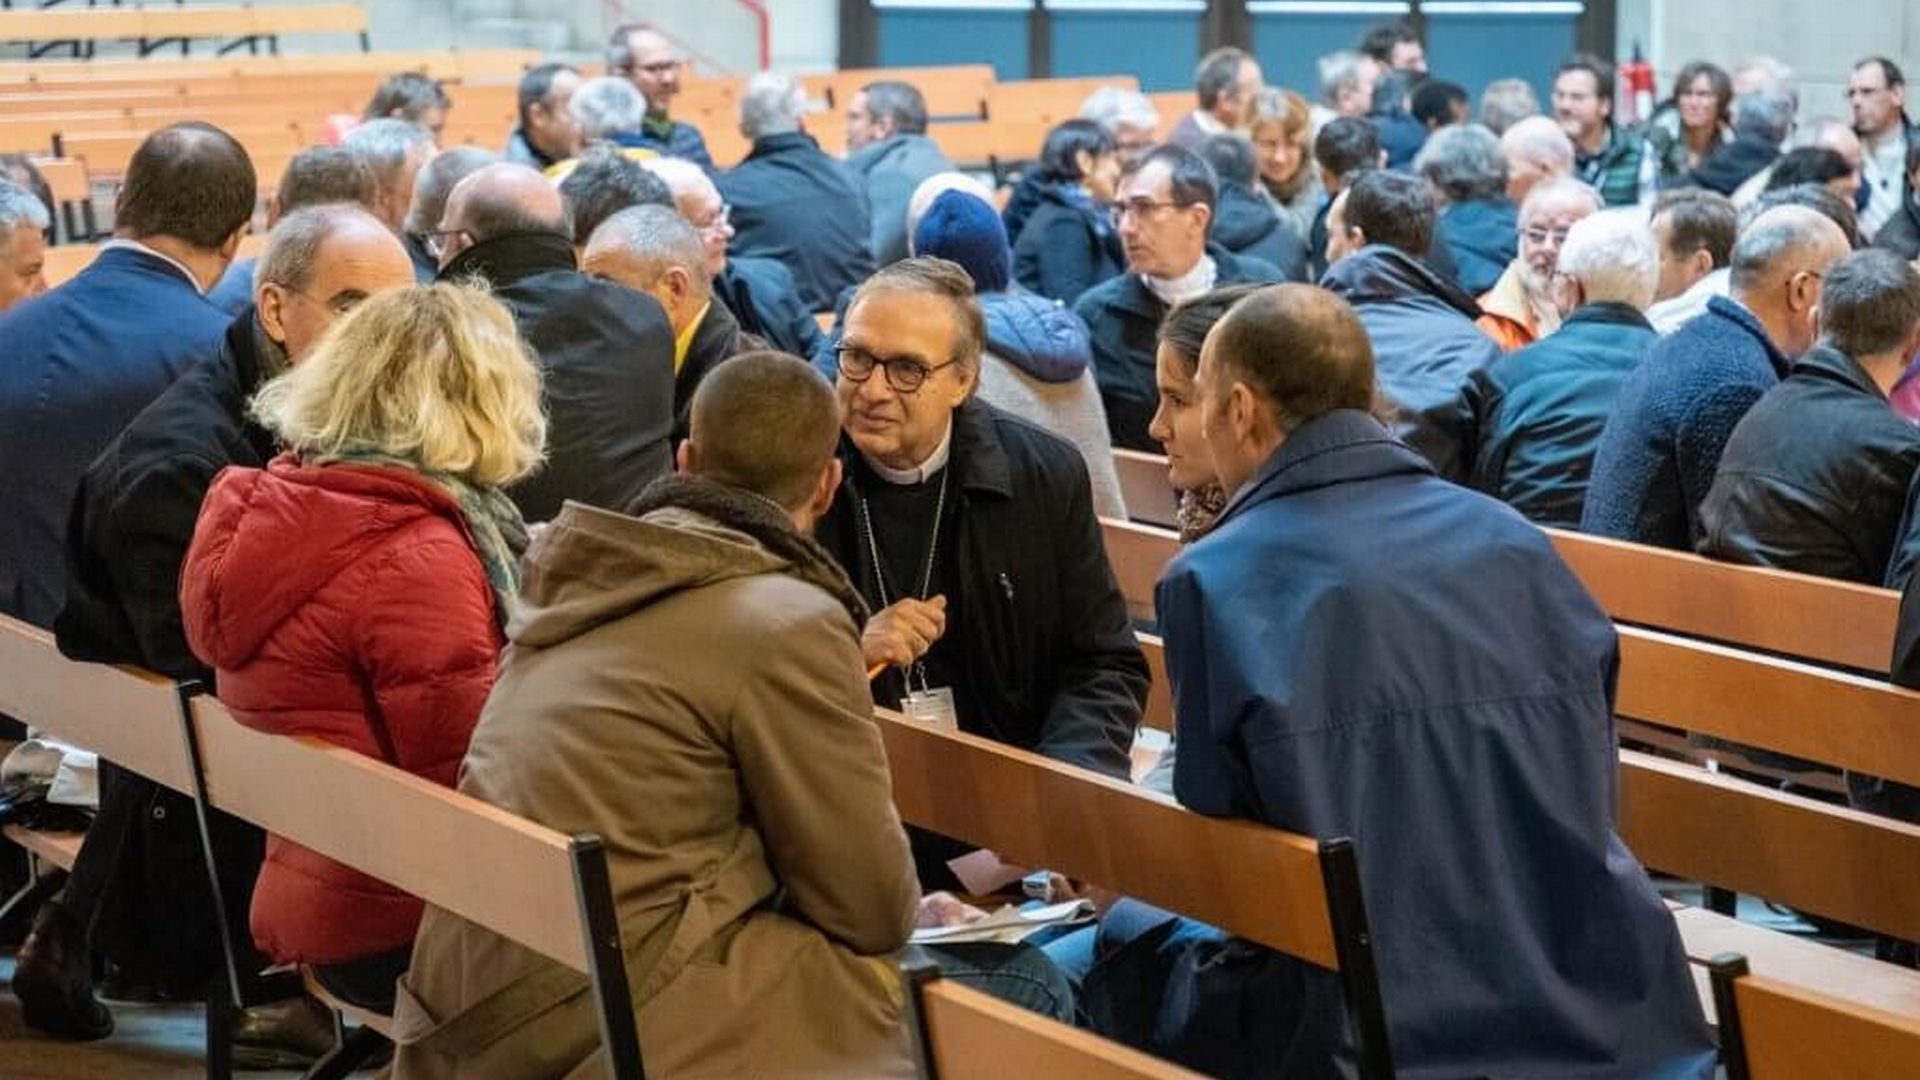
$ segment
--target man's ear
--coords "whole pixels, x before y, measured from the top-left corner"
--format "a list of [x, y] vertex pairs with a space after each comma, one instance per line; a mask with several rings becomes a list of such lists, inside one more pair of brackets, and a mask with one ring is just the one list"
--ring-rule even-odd
[[238, 248], [243, 240], [248, 234], [251, 223], [244, 223], [224, 241], [219, 250], [219, 254], [224, 261], [231, 262], [236, 257]]
[[1714, 270], [1712, 253], [1704, 249], [1698, 249], [1689, 258], [1691, 276], [1697, 279], [1705, 276]]
[[1195, 206], [1201, 211], [1199, 222], [1201, 230], [1204, 236], [1209, 230], [1214, 211], [1212, 207], [1204, 203], [1196, 203]]
[[694, 468], [694, 457], [691, 438], [680, 441], [676, 449], [675, 456], [676, 470], [682, 474], [690, 474]]
[[1363, 229], [1355, 226], [1348, 226], [1347, 231], [1352, 244], [1356, 250], [1367, 246], [1369, 242]]
[[817, 482], [809, 507], [812, 516], [816, 519], [825, 515], [830, 508], [840, 486], [843, 474], [843, 464], [836, 454], [829, 459], [827, 466], [822, 472]]
[[285, 299], [280, 286], [270, 284], [256, 291], [256, 312], [263, 328], [269, 338], [277, 343], [284, 344], [287, 337], [283, 315]]

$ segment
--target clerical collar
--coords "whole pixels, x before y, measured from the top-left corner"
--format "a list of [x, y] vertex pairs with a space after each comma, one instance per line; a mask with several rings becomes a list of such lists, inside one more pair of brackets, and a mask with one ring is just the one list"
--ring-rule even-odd
[[1171, 280], [1142, 274], [1142, 280], [1146, 288], [1170, 307], [1204, 294], [1214, 287], [1217, 274], [1217, 267], [1212, 257], [1203, 254], [1199, 261], [1185, 274]]
[[905, 470], [891, 468], [869, 456], [862, 454], [865, 462], [878, 478], [893, 485], [906, 486], [925, 482], [945, 468], [949, 461], [953, 428], [951, 417], [942, 439], [930, 456], [917, 467]]

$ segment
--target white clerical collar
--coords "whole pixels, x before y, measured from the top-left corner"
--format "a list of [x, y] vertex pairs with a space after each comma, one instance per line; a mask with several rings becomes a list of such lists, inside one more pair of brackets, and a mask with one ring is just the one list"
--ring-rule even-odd
[[942, 439], [931, 455], [918, 466], [905, 470], [891, 468], [869, 456], [864, 455], [866, 462], [879, 478], [888, 483], [903, 486], [922, 483], [939, 473], [949, 462], [953, 424], [951, 417]]
[[164, 262], [179, 272], [195, 290], [204, 296], [206, 291], [192, 271], [181, 262], [165, 254], [135, 240], [123, 238], [114, 238], [102, 244], [98, 250], [102, 252], [118, 249], [134, 250]]
[[1150, 275], [1141, 275], [1146, 288], [1170, 307], [1206, 293], [1214, 287], [1218, 268], [1210, 255], [1204, 255], [1186, 274], [1174, 279], [1157, 278]]
[[1202, 109], [1195, 109], [1192, 114], [1195, 125], [1204, 133], [1210, 136], [1228, 133], [1228, 128], [1213, 115]]

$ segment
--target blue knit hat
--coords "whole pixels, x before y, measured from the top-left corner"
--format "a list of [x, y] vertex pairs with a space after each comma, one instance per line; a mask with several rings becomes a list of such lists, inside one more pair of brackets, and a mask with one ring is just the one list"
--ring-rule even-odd
[[943, 258], [959, 264], [973, 279], [977, 293], [1004, 292], [1010, 285], [1012, 257], [1005, 228], [998, 213], [991, 206], [972, 194], [951, 189], [937, 196], [919, 222], [913, 238], [913, 249], [916, 254]]

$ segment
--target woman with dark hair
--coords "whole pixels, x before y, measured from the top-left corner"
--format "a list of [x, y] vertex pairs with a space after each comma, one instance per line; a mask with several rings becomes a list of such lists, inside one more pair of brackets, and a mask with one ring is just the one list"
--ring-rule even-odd
[[1083, 292], [1123, 272], [1125, 256], [1104, 205], [1112, 199], [1121, 168], [1114, 139], [1093, 121], [1075, 119], [1061, 123], [1047, 135], [1036, 174], [1039, 203], [1023, 226], [1014, 246], [1016, 280], [1028, 290], [1069, 305]]
[[1837, 151], [1819, 147], [1799, 147], [1785, 154], [1774, 167], [1764, 190], [1772, 191], [1804, 184], [1822, 184], [1851, 205], [1862, 183], [1861, 172]]
[[1657, 186], [1662, 189], [1688, 185], [1690, 172], [1733, 137], [1729, 120], [1732, 89], [1729, 74], [1711, 62], [1695, 61], [1684, 66], [1674, 80], [1672, 96], [1657, 109], [1647, 124], [1646, 139], [1649, 152], [1655, 162]]

